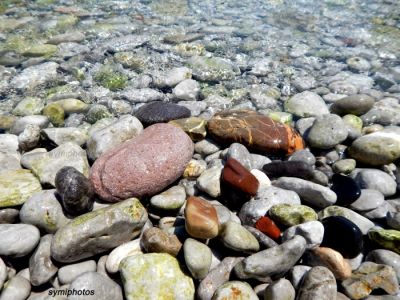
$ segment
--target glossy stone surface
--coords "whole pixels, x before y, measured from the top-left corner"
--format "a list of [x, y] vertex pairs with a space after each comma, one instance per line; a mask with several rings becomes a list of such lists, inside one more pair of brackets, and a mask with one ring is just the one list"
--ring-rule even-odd
[[281, 177], [279, 176], [296, 177], [306, 179], [312, 178], [313, 174], [313, 169], [310, 165], [305, 162], [301, 161], [273, 161], [263, 166], [263, 171], [270, 177]]
[[292, 128], [279, 122], [274, 121], [268, 117], [249, 110], [238, 110], [234, 111], [226, 111], [215, 114], [213, 118], [207, 122], [207, 126], [208, 132], [214, 139], [223, 144], [228, 145], [235, 142], [239, 142], [246, 146], [249, 150], [252, 150], [267, 154], [279, 154], [283, 155], [290, 154], [297, 150], [304, 148], [304, 142], [300, 135]]
[[257, 178], [234, 158], [229, 158], [225, 164], [224, 168], [222, 172], [222, 180], [232, 188], [240, 191], [251, 196], [255, 196], [257, 192], [259, 185]]
[[369, 231], [368, 236], [371, 240], [375, 242], [384, 248], [395, 252], [400, 255], [400, 231], [396, 230], [377, 229], [379, 230], [373, 230]]
[[361, 194], [361, 190], [355, 180], [350, 177], [338, 174], [334, 174], [332, 177], [332, 184], [331, 189], [335, 192], [337, 196], [337, 200], [336, 204], [345, 206], [349, 205], [355, 201], [359, 198]]
[[363, 242], [362, 233], [358, 227], [354, 223], [347, 219], [341, 216], [333, 216], [325, 218], [321, 221], [324, 227], [324, 237], [321, 246], [331, 248], [339, 252], [346, 258], [353, 258], [360, 254], [363, 248]]
[[255, 227], [263, 233], [275, 240], [279, 238], [281, 234], [281, 232], [279, 228], [276, 225], [273, 220], [272, 220], [268, 217], [264, 216], [257, 220], [256, 224], [255, 222]]
[[156, 123], [163, 123], [168, 122], [172, 120], [190, 117], [190, 111], [188, 108], [172, 103], [164, 102], [158, 101], [160, 102], [153, 102], [142, 106], [136, 111], [135, 115], [140, 121], [144, 126], [149, 126]]

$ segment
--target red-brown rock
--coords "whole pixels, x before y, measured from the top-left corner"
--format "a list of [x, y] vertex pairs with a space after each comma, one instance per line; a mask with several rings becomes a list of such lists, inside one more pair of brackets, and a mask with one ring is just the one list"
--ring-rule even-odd
[[218, 234], [219, 228], [219, 224], [217, 212], [213, 205], [207, 201], [201, 198], [192, 196], [187, 199], [185, 210], [184, 212], [185, 218], [185, 227], [188, 234], [195, 238], [206, 239], [210, 239], [216, 237]]
[[213, 118], [208, 121], [207, 126], [208, 132], [217, 142], [227, 145], [236, 142], [240, 143], [246, 146], [249, 150], [253, 150], [264, 154], [287, 155], [304, 148], [304, 141], [298, 132], [293, 128], [279, 122], [274, 121], [269, 117], [250, 110], [232, 110], [222, 112], [215, 114]]
[[178, 128], [169, 124], [155, 124], [146, 128], [141, 134], [106, 152], [97, 159], [91, 169], [90, 178], [97, 194], [104, 200], [114, 202], [123, 200], [132, 197], [136, 197], [151, 196], [159, 192], [179, 178], [183, 173], [186, 166], [193, 154], [194, 146], [190, 138], [185, 132]]
[[255, 225], [256, 228], [271, 238], [276, 240], [277, 239], [280, 237], [281, 233], [280, 229], [276, 226], [276, 225], [269, 217], [263, 216], [258, 219]]
[[259, 182], [256, 177], [243, 166], [240, 162], [233, 158], [229, 158], [226, 162], [222, 174], [222, 180], [231, 187], [244, 193], [253, 196], [255, 196], [257, 192], [259, 186]]

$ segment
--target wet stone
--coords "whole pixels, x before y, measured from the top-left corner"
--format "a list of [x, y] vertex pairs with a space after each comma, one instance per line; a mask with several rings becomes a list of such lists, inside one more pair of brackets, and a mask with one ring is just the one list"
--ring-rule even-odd
[[195, 117], [189, 117], [191, 118], [186, 118], [178, 119], [168, 122], [170, 124], [182, 129], [185, 133], [189, 135], [190, 137], [194, 142], [199, 141], [205, 138], [207, 133], [206, 128], [206, 120], [201, 118]]
[[313, 209], [309, 207], [304, 205], [286, 204], [278, 204], [271, 207], [271, 208], [268, 212], [271, 218], [279, 223], [289, 227], [310, 221], [314, 221], [318, 219], [318, 215]]
[[328, 114], [326, 115], [318, 116], [311, 127], [306, 137], [307, 142], [314, 148], [323, 149], [329, 149], [346, 140], [348, 135], [348, 131], [342, 119], [338, 116], [334, 114]]
[[222, 172], [222, 180], [232, 188], [249, 195], [255, 196], [259, 187], [259, 182], [256, 177], [252, 174], [242, 165], [238, 161], [233, 158], [228, 158], [225, 164], [224, 168]]
[[172, 120], [180, 119], [185, 118], [189, 118], [191, 114], [189, 109], [185, 107], [173, 103], [161, 102], [154, 102], [152, 103], [146, 104], [142, 106], [136, 111], [135, 115], [140, 121], [144, 126], [149, 126], [156, 123], [166, 123]]
[[369, 111], [373, 106], [375, 102], [371, 96], [364, 94], [359, 94], [355, 95], [351, 95], [338, 100], [330, 108], [332, 112], [340, 115], [351, 114], [358, 116], [362, 115]]
[[361, 190], [357, 183], [351, 177], [345, 176], [338, 174], [334, 174], [332, 177], [332, 184], [331, 189], [335, 192], [337, 196], [337, 200], [336, 204], [346, 206], [351, 204], [359, 198], [361, 194]]

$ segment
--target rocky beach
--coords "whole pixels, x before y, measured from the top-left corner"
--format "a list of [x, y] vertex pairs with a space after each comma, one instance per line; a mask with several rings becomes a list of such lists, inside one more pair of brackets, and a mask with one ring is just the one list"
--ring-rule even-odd
[[154, 300], [400, 300], [400, 4], [394, 0], [247, 1], [133, 0], [36, 0], [2, 0], [0, 4], [0, 300]]

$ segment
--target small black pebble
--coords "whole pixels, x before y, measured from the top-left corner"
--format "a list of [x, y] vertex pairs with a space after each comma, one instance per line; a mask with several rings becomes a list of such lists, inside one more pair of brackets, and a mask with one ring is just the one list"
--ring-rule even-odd
[[264, 165], [263, 170], [268, 176], [273, 177], [282, 177], [280, 176], [296, 177], [305, 179], [309, 179], [313, 177], [313, 168], [308, 164], [302, 161], [272, 161], [272, 162]]
[[357, 183], [350, 177], [338, 174], [334, 174], [332, 177], [332, 181], [333, 185], [332, 184], [331, 190], [337, 194], [337, 200], [336, 204], [343, 206], [348, 206], [359, 198], [361, 194], [361, 190]]
[[154, 102], [141, 106], [135, 114], [135, 115], [141, 122], [145, 126], [149, 126], [156, 123], [163, 123], [168, 122], [172, 120], [190, 117], [191, 113], [189, 109], [185, 107], [173, 103], [159, 102]]

